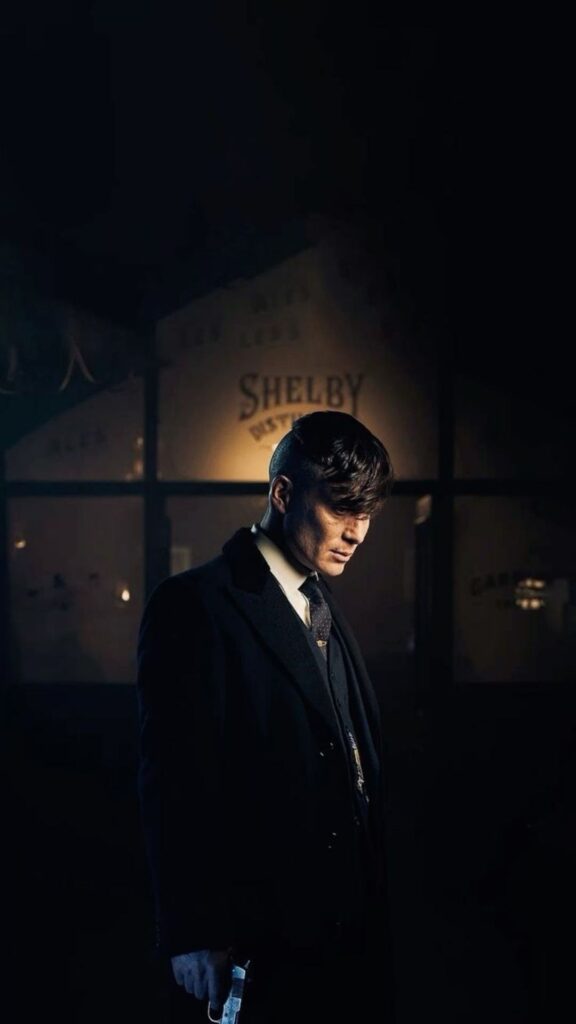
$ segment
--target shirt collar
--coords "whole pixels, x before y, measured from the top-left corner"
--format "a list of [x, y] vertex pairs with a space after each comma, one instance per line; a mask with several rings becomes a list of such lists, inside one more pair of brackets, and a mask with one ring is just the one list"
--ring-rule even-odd
[[302, 573], [289, 561], [284, 553], [280, 548], [255, 522], [251, 527], [251, 531], [254, 535], [255, 542], [273, 574], [287, 593], [296, 592], [310, 575], [317, 580], [319, 575], [314, 571], [310, 573]]

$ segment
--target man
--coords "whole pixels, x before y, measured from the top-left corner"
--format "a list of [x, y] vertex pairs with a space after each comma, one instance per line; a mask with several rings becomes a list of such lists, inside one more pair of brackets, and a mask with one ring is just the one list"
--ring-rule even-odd
[[246, 985], [241, 1020], [271, 1023], [328, 1020], [328, 1014], [348, 1007], [354, 1021], [371, 1012], [380, 1021], [391, 996], [383, 838], [383, 784], [382, 745], [378, 707], [359, 649], [324, 579], [342, 574], [390, 492], [394, 473], [385, 447], [358, 420], [342, 412], [317, 412], [299, 418], [278, 445], [271, 460], [268, 506], [260, 523], [239, 529], [214, 561], [163, 580], [150, 597], [141, 624], [138, 652], [138, 689], [141, 724], [140, 804], [156, 903], [158, 952], [169, 957], [175, 981], [199, 1000], [208, 1000], [208, 1015], [217, 1020], [230, 988], [231, 963], [251, 958], [253, 981]]

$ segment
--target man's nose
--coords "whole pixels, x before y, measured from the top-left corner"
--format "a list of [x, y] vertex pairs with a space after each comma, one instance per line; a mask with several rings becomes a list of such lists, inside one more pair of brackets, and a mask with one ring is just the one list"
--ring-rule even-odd
[[343, 539], [352, 544], [356, 545], [362, 543], [368, 526], [364, 520], [356, 519], [350, 519], [345, 525], [343, 533]]

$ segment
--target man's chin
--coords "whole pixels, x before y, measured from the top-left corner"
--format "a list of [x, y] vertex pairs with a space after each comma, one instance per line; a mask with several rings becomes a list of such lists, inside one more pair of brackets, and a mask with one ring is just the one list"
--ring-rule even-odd
[[322, 574], [333, 577], [341, 575], [346, 567], [347, 562], [337, 562], [331, 561], [324, 564], [319, 570]]

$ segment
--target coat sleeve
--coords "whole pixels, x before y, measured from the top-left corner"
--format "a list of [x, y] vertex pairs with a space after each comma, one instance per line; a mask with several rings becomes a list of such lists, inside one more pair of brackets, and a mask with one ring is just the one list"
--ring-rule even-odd
[[156, 953], [172, 956], [197, 949], [224, 949], [232, 944], [224, 847], [226, 827], [223, 799], [223, 728], [225, 713], [225, 678], [222, 649], [213, 620], [192, 586], [172, 577], [162, 581], [149, 598], [140, 625], [137, 656], [137, 685], [140, 726], [140, 755], [138, 789], [142, 826], [156, 909]]

